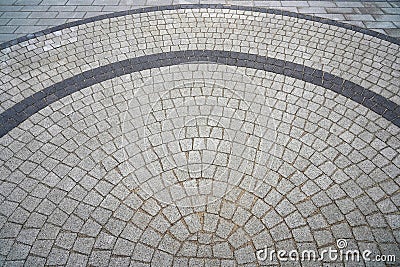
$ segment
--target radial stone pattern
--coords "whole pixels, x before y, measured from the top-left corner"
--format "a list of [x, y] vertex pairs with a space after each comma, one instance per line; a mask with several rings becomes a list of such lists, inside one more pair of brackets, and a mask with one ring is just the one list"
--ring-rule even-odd
[[283, 266], [384, 266], [385, 262], [347, 261], [343, 259], [319, 261], [263, 261], [256, 258], [256, 251], [267, 247], [271, 250], [321, 250], [338, 247], [338, 240], [347, 242], [346, 249], [371, 250], [373, 255], [394, 255], [400, 260], [400, 190], [400, 59], [400, 40], [366, 30], [324, 19], [287, 12], [257, 8], [213, 5], [182, 5], [140, 9], [97, 17], [64, 25], [1, 44], [0, 117], [0, 266], [42, 266], [47, 265], [90, 266], [258, 266], [268, 264]]

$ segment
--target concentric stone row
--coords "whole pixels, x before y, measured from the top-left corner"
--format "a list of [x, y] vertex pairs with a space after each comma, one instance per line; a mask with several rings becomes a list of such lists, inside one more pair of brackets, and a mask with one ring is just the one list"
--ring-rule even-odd
[[241, 66], [268, 71], [296, 78], [326, 88], [343, 95], [369, 108], [398, 126], [400, 125], [400, 107], [393, 102], [371, 91], [351, 82], [327, 73], [297, 64], [276, 59], [263, 57], [258, 55], [223, 51], [182, 51], [159, 54], [128, 59], [91, 70], [82, 73], [51, 86], [28, 97], [4, 112], [0, 116], [0, 124], [3, 128], [0, 132], [0, 136], [4, 136], [9, 131], [30, 116], [46, 106], [60, 99], [81, 89], [108, 79], [137, 71], [158, 67], [174, 65], [194, 61], [207, 61], [236, 66]]
[[[399, 45], [375, 36], [349, 29], [340, 24], [332, 25], [329, 21], [292, 16], [288, 13], [274, 12], [266, 10], [243, 10], [225, 7], [219, 9], [178, 6], [174, 9], [170, 8], [136, 13], [109, 18], [101, 17], [92, 22], [65, 28], [13, 45], [2, 50], [2, 83], [1, 108], [4, 110], [27, 97], [53, 84], [87, 70], [129, 58], [171, 51], [204, 49], [243, 52], [285, 60], [328, 72], [360, 85], [399, 104], [398, 91], [399, 64], [396, 60], [399, 56]], [[174, 27], [170, 26], [173, 21]]]
[[[255, 251], [266, 246], [276, 249], [324, 249], [335, 245], [335, 239], [346, 238], [351, 249], [371, 249], [374, 254], [399, 254], [398, 224], [397, 217], [399, 202], [399, 128], [369, 109], [342, 95], [317, 85], [280, 74], [251, 68], [228, 66], [222, 64], [193, 62], [185, 64], [151, 69], [124, 75], [92, 85], [58, 100], [37, 112], [0, 139], [2, 152], [0, 162], [2, 176], [1, 193], [1, 254], [6, 263], [36, 265], [87, 265], [150, 266], [222, 265], [235, 266], [263, 264], [255, 259]], [[264, 152], [270, 165], [264, 163], [258, 147], [252, 159], [244, 153], [241, 159], [249, 167], [241, 169], [246, 173], [238, 181], [234, 181], [226, 194], [203, 205], [167, 205], [163, 199], [143, 185], [158, 176], [151, 153], [164, 145], [169, 146], [184, 139], [178, 130], [170, 132], [167, 124], [154, 127], [157, 121], [170, 121], [173, 126], [178, 116], [189, 123], [180, 123], [186, 136], [192, 137], [201, 134], [190, 130], [191, 110], [182, 111], [183, 106], [197, 108], [192, 115], [208, 115], [219, 120], [226, 131], [237, 130], [236, 141], [243, 135], [257, 136], [255, 132], [248, 132], [255, 117], [274, 130], [274, 148]], [[244, 127], [237, 127], [227, 111], [200, 109], [208, 105], [233, 108], [240, 117], [240, 110], [249, 110], [256, 116], [243, 116]], [[161, 144], [145, 142], [148, 132], [161, 135]], [[172, 166], [175, 171], [197, 167], [187, 160], [186, 164]], [[249, 150], [255, 147], [252, 142], [243, 142]], [[243, 99], [248, 105], [237, 105], [235, 100]], [[160, 170], [167, 171], [169, 166], [163, 164]], [[221, 147], [216, 146], [215, 153], [221, 153]], [[197, 121], [198, 130], [205, 122]], [[228, 165], [211, 163], [222, 168]], [[341, 261], [330, 264], [345, 265]], [[268, 141], [269, 134], [261, 139]], [[144, 169], [151, 175], [144, 175]]]
[[142, 8], [106, 14], [88, 18], [68, 23], [42, 30], [42, 31], [26, 35], [16, 39], [5, 42], [1, 44], [0, 49], [6, 48], [17, 44], [23, 42], [70, 27], [72, 27], [104, 19], [140, 13], [145, 13], [154, 11], [182, 9], [183, 8], [187, 9], [208, 8], [215, 9], [228, 8], [234, 10], [253, 11], [299, 18], [313, 21], [322, 22], [322, 23], [341, 27], [372, 36], [395, 43], [399, 44], [399, 40], [384, 34], [356, 26], [324, 18], [303, 14], [282, 10], [258, 7], [229, 5], [229, 6], [221, 4], [179, 4], [175, 5], [167, 5]]
[[[400, 168], [400, 110], [398, 104], [399, 42], [384, 36], [317, 18], [270, 10], [220, 6], [186, 5], [125, 12], [68, 25], [7, 44], [2, 48], [2, 84], [0, 126], [0, 265], [180, 266], [255, 266], [272, 263], [256, 260], [255, 253], [259, 248], [319, 251], [336, 246], [336, 239], [347, 239], [348, 249], [371, 250], [373, 255], [382, 254], [400, 256], [399, 244]], [[290, 264], [315, 266], [315, 262], [274, 262], [281, 267]], [[341, 266], [349, 263], [338, 260], [321, 263]], [[359, 264], [377, 266], [376, 262], [363, 262]]]

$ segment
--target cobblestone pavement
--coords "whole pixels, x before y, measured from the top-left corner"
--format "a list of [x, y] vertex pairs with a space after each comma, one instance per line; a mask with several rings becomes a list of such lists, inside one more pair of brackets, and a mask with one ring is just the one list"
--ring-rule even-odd
[[346, 1], [342, 0], [328, 1], [291, 1], [239, 0], [232, 1], [230, 0], [0, 0], [0, 42], [4, 42], [28, 34], [35, 32], [54, 26], [79, 19], [91, 17], [112, 12], [121, 11], [143, 7], [150, 6], [181, 4], [189, 3], [194, 4], [211, 4], [244, 5], [260, 7], [265, 7], [303, 13], [331, 19], [370, 29], [396, 37], [400, 37], [400, 2], [396, 0], [368, 0], [364, 1], [356, 0]]
[[[0, 266], [42, 266], [46, 265], [89, 266], [258, 266], [275, 264], [281, 266], [396, 266], [400, 257], [400, 96], [400, 41], [396, 38], [335, 21], [263, 8], [214, 5], [180, 5], [139, 9], [76, 22], [2, 44], [1, 48], [0, 89]], [[314, 251], [322, 255], [327, 250], [371, 252], [367, 259], [362, 257], [357, 261], [340, 257], [318, 261], [256, 258], [265, 252], [271, 250]], [[385, 262], [375, 261], [380, 254], [387, 258]]]

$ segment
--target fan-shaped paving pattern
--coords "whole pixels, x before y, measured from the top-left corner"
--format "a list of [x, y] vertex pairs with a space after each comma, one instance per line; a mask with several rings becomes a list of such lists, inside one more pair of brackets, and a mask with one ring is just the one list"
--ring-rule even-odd
[[[124, 265], [157, 264], [182, 266], [189, 265], [230, 265], [256, 264], [255, 251], [266, 246], [278, 249], [319, 249], [335, 246], [335, 239], [347, 238], [350, 248], [371, 249], [374, 254], [399, 254], [398, 246], [399, 166], [399, 128], [368, 109], [336, 93], [302, 81], [263, 71], [212, 64], [194, 63], [143, 71], [123, 76], [91, 86], [64, 98], [43, 109], [1, 138], [0, 168], [1, 178], [0, 232], [2, 261], [10, 264], [20, 262], [29, 265]], [[234, 129], [229, 140], [232, 147], [242, 144], [249, 149], [257, 148], [249, 160], [245, 154], [231, 153], [251, 165], [232, 184], [227, 192], [199, 205], [186, 206], [177, 199], [168, 204], [137, 180], [142, 177], [138, 172], [141, 168], [154, 175], [153, 157], [148, 155], [156, 145], [148, 134], [175, 133], [171, 141], [185, 140], [178, 131], [169, 131], [164, 127], [150, 127], [156, 124], [156, 114], [181, 107], [203, 107], [207, 115], [215, 116], [217, 111], [208, 110], [201, 97], [210, 98], [218, 94], [224, 97], [216, 104], [238, 111], [246, 109], [255, 115], [244, 119], [272, 130], [273, 135], [260, 136], [271, 149], [265, 149], [248, 142], [234, 142], [252, 126], [236, 127], [224, 121], [234, 117], [224, 112], [216, 119], [227, 132]], [[184, 128], [186, 137], [191, 125], [202, 126], [208, 125], [199, 118], [194, 125], [189, 113], [187, 122], [171, 129]], [[167, 106], [170, 98], [180, 99], [186, 93], [190, 101], [177, 101], [174, 106]], [[237, 100], [243, 99], [247, 105], [228, 104], [238, 95]], [[185, 79], [193, 81], [194, 74], [200, 82], [185, 87]], [[206, 162], [212, 166], [228, 167], [228, 165]], [[186, 117], [181, 111], [176, 115], [168, 118]], [[177, 167], [190, 167], [189, 160]], [[152, 155], [161, 160], [162, 152]], [[199, 108], [194, 115], [203, 115]], [[260, 152], [269, 157], [258, 157]], [[222, 152], [217, 145], [216, 153]]]
[[[149, 190], [149, 194], [154, 196], [162, 202], [188, 206], [201, 205], [214, 200], [209, 198], [220, 198], [238, 184], [244, 175], [258, 171], [261, 166], [267, 167], [269, 159], [268, 155], [275, 137], [274, 130], [269, 129], [269, 111], [262, 94], [256, 91], [257, 87], [244, 85], [246, 78], [245, 74], [235, 73], [232, 69], [230, 75], [236, 79], [230, 84], [221, 85], [209, 78], [200, 70], [195, 80], [191, 72], [179, 67], [168, 70], [174, 73], [182, 73], [181, 84], [157, 86], [152, 90], [146, 86], [135, 94], [136, 98], [130, 102], [128, 114], [123, 120], [129, 130], [123, 133], [126, 141], [123, 145], [128, 150], [137, 152], [129, 155], [130, 161], [134, 168], [133, 177], [140, 186]], [[145, 117], [138, 115], [138, 110], [147, 110], [146, 103], [150, 104], [150, 109]], [[140, 142], [144, 142], [145, 153], [139, 153], [136, 148], [141, 147]], [[205, 71], [215, 76], [223, 72], [212, 73]], [[150, 166], [142, 166], [143, 162]], [[262, 104], [264, 108], [261, 113]]]

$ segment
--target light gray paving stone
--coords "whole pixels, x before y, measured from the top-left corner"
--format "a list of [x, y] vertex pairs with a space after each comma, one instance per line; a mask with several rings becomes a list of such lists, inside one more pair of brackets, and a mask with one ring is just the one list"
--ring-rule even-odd
[[1, 26], [0, 28], [2, 32], [3, 34], [4, 32], [4, 35], [10, 34], [14, 32], [15, 32], [15, 30], [19, 27], [17, 26]]
[[400, 12], [400, 8], [392, 8], [388, 7], [390, 8], [382, 8], [382, 11], [386, 14], [392, 14], [396, 15], [397, 13], [397, 16]]
[[255, 256], [253, 252], [253, 250], [250, 246], [246, 246], [246, 247], [240, 249], [236, 251], [235, 250], [235, 255], [237, 258], [238, 263], [241, 264], [247, 263], [253, 261]]
[[150, 261], [154, 252], [154, 248], [153, 250], [152, 248], [147, 246], [140, 243], [138, 243], [135, 247], [134, 252], [133, 250], [132, 258], [135, 259], [143, 261], [148, 262]]
[[5, 0], [1, 2], [0, 6], [5, 5], [11, 5], [15, 3], [17, 1], [15, 0]]
[[339, 7], [364, 7], [364, 4], [360, 1], [338, 1], [334, 3]]
[[313, 241], [313, 237], [311, 232], [310, 231], [308, 227], [301, 227], [299, 228], [293, 229], [292, 231], [294, 239], [299, 242], [308, 242]]
[[[282, 5], [280, 1], [253, 1], [254, 5], [257, 6], [274, 7], [281, 7]], [[238, 5], [240, 4], [239, 2]]]
[[42, 1], [40, 0], [18, 0], [14, 2], [13, 5], [19, 5], [26, 6], [33, 5], [31, 6], [36, 5], [37, 5]]
[[5, 19], [15, 19], [28, 18], [31, 13], [32, 12], [4, 12], [1, 16], [0, 18]]
[[68, 252], [65, 250], [60, 249], [56, 248], [53, 248], [50, 253], [48, 258], [47, 259], [46, 264], [53, 265], [61, 265], [66, 264], [67, 260], [68, 260], [69, 252]]
[[398, 21], [396, 22], [400, 21], [400, 15], [396, 14], [398, 15], [381, 15], [377, 14], [379, 15], [372, 15], [374, 19], [374, 20], [379, 21]]
[[[28, 33], [40, 31], [40, 30], [44, 28], [41, 26], [31, 26], [27, 25], [27, 22], [21, 22], [21, 24], [23, 23], [26, 25], [22, 25], [17, 28], [14, 32], [15, 33]], [[34, 21], [39, 21], [37, 20], [36, 20]]]
[[66, 11], [61, 11], [57, 14], [56, 18], [74, 19], [84, 18], [85, 12], [71, 11], [72, 12]]
[[62, 6], [49, 6], [48, 12], [49, 11], [54, 12], [52, 11], [61, 12], [72, 12], [76, 10], [77, 8], [77, 6], [64, 6], [60, 5]]
[[0, 6], [0, 10], [2, 13], [7, 12], [12, 12], [19, 11], [23, 8], [20, 6], [5, 5], [1, 5], [3, 6]]
[[354, 14], [356, 9], [349, 7], [327, 7], [326, 10], [327, 13], [336, 14]]
[[291, 236], [290, 231], [287, 226], [283, 223], [280, 223], [272, 229], [270, 230], [271, 234], [271, 235], [275, 241], [278, 241], [290, 238]]
[[308, 1], [308, 4], [311, 6], [316, 6], [316, 5], [324, 7], [335, 7], [337, 6], [335, 1], [318, 1], [318, 3], [317, 3], [314, 1]]
[[94, 0], [93, 5], [118, 5], [118, 1], [106, 0]]
[[300, 7], [308, 6], [310, 4], [306, 1], [281, 1], [281, 5], [283, 6]]
[[[342, 21], [345, 20], [345, 16], [344, 15], [339, 13], [337, 14], [320, 13], [313, 14], [315, 15], [315, 16], [329, 19], [334, 20]], [[346, 21], [347, 23], [347, 20]]]
[[305, 13], [318, 14], [329, 13], [329, 11], [323, 7], [309, 7], [299, 6], [297, 9], [299, 13]]
[[94, 1], [95, 0], [68, 0], [66, 4], [67, 5], [82, 6], [80, 5], [88, 6], [92, 5]]
[[[82, 5], [80, 6], [76, 6], [76, 8], [72, 10], [74, 11], [81, 12], [99, 12], [102, 11], [103, 7], [103, 6], [86, 5]], [[89, 15], [86, 13], [86, 17], [87, 16]]]
[[146, 1], [144, 0], [120, 0], [119, 3], [121, 5], [127, 6], [128, 5], [144, 5], [142, 6], [146, 5]]
[[84, 255], [77, 253], [71, 253], [68, 260], [67, 265], [68, 266], [86, 265], [88, 261], [88, 257], [85, 255]]
[[55, 243], [57, 245], [65, 249], [71, 249], [73, 246], [77, 237], [77, 234], [75, 233], [62, 233], [61, 232], [60, 237]]
[[368, 14], [346, 14], [344, 15], [347, 20], [354, 21], [375, 21], [375, 19], [372, 15]]
[[397, 29], [385, 29], [385, 32], [390, 35], [396, 37], [400, 37], [400, 32], [399, 28], [395, 28]]
[[287, 11], [291, 12], [298, 13], [298, 8], [296, 7], [287, 6], [283, 6], [281, 7], [274, 7], [275, 9]]
[[7, 257], [7, 260], [12, 261], [19, 260], [23, 259], [27, 257], [30, 249], [30, 246], [19, 243], [14, 243], [14, 244], [11, 248], [11, 250]]
[[102, 9], [103, 12], [114, 12], [123, 11], [131, 9], [130, 6], [127, 6], [119, 5], [117, 6], [104, 6]]
[[116, 237], [112, 235], [107, 233], [101, 232], [96, 238], [95, 245], [94, 243], [94, 248], [103, 249], [112, 249], [114, 246], [117, 238]]
[[332, 235], [331, 232], [330, 232], [326, 230], [315, 231], [314, 237], [316, 241], [318, 246], [322, 247], [332, 243], [334, 240]]
[[67, 0], [41, 0], [43, 1], [39, 4], [44, 5], [65, 5], [67, 2]]
[[58, 13], [56, 12], [46, 12], [34, 11], [29, 14], [29, 18], [40, 18], [42, 19], [49, 18], [47, 19], [56, 17]]
[[24, 12], [32, 11], [36, 12], [41, 11], [43, 12], [49, 10], [50, 6], [38, 5], [23, 5], [20, 10]]
[[89, 264], [95, 266], [107, 266], [109, 262], [111, 254], [111, 252], [109, 251], [94, 251], [91, 256], [89, 260]]
[[32, 247], [30, 252], [34, 255], [40, 256], [43, 257], [47, 257], [50, 252], [52, 246], [54, 241], [52, 240], [39, 240], [35, 242], [35, 243]]
[[384, 14], [384, 13], [380, 8], [374, 7], [367, 7], [363, 8], [359, 7], [361, 8], [356, 8], [357, 11], [362, 14]]
[[134, 247], [134, 243], [131, 242], [127, 240], [120, 238], [119, 238], [116, 243], [114, 247], [114, 253], [118, 255], [128, 256], [132, 254]]
[[[40, 229], [31, 254], [46, 257], [46, 264], [73, 264], [75, 252], [86, 254], [82, 259], [83, 264], [108, 264], [110, 257], [128, 257], [149, 265], [165, 260], [169, 263], [173, 256], [166, 256], [165, 252], [188, 257], [196, 257], [205, 264], [205, 258], [217, 253], [222, 258], [211, 262], [217, 265], [226, 257], [234, 257], [232, 264], [254, 262], [254, 248], [269, 245], [295, 247], [304, 244], [319, 247], [335, 244], [334, 238], [346, 238], [353, 246], [364, 242], [397, 244], [390, 227], [397, 227], [391, 218], [389, 227], [385, 217], [395, 215], [399, 201], [394, 195], [398, 187], [383, 184], [397, 174], [390, 161], [380, 167], [374, 165], [383, 148], [390, 145], [394, 151], [386, 150], [383, 157], [393, 159], [397, 152], [396, 140], [389, 145], [388, 139], [396, 137], [396, 129], [389, 129], [388, 124], [348, 100], [320, 87], [278, 75], [245, 68], [239, 69], [251, 77], [259, 90], [270, 89], [270, 94], [261, 93], [254, 98], [255, 102], [271, 99], [276, 102], [275, 109], [281, 109], [281, 113], [277, 118], [280, 150], [276, 153], [279, 164], [272, 167], [270, 178], [274, 188], [268, 187], [262, 196], [256, 196], [247, 187], [251, 182], [239, 184], [221, 201], [209, 206], [176, 207], [166, 205], [151, 193], [164, 186], [155, 179], [144, 186], [138, 186], [119, 164], [120, 158], [113, 143], [118, 135], [107, 128], [108, 122], [118, 126], [120, 117], [115, 107], [115, 101], [126, 101], [133, 97], [130, 91], [137, 81], [151, 77], [167, 87], [174, 86], [174, 76], [166, 70], [167, 75], [158, 75], [151, 71], [135, 73], [140, 78], [136, 80], [129, 75], [107, 81], [74, 94], [67, 104], [57, 102], [16, 129], [0, 141], [5, 143], [14, 137], [20, 140], [9, 146], [10, 151], [16, 151], [15, 162], [10, 161], [5, 166], [10, 186], [1, 190], [8, 194], [1, 198], [8, 201], [1, 205], [0, 223], [15, 229], [8, 233], [3, 227], [0, 233], [10, 235], [9, 239], [22, 238], [21, 224]], [[67, 46], [50, 52], [43, 59], [31, 44], [13, 53], [27, 49], [27, 56], [40, 60], [54, 62], [49, 65], [48, 74], [56, 73], [54, 66], [58, 63], [68, 69], [71, 64], [83, 64], [79, 56], [96, 54], [100, 46], [90, 47], [97, 51], [79, 50], [80, 46]], [[142, 180], [164, 172], [160, 164], [150, 164], [150, 158], [157, 159], [161, 150], [157, 149], [150, 154], [134, 158], [132, 171]], [[27, 162], [23, 142], [30, 142], [38, 138], [44, 146], [42, 150], [51, 160]], [[39, 121], [45, 117], [42, 123], [54, 137], [30, 137], [23, 134], [35, 120]], [[115, 53], [124, 42], [119, 35], [109, 40], [107, 63], [114, 55], [119, 58], [124, 55]], [[361, 50], [363, 45], [373, 44], [380, 56], [385, 53], [377, 48], [385, 45], [361, 39], [354, 48], [351, 41], [342, 38], [350, 51]], [[69, 139], [75, 139], [76, 131], [68, 131], [75, 124], [79, 131], [91, 134], [92, 140], [64, 144]], [[156, 86], [134, 96], [148, 101], [159, 96], [148, 91], [155, 90], [159, 94], [170, 89]], [[319, 124], [301, 123], [294, 125], [293, 121], [296, 117], [291, 111], [303, 108], [306, 120], [320, 120]], [[331, 108], [339, 111], [342, 119], [332, 123], [323, 120]], [[11, 203], [22, 201], [28, 195], [39, 200], [37, 204], [18, 206]], [[210, 64], [200, 70], [209, 76], [208, 69], [221, 68], [221, 73], [228, 73], [226, 67]], [[43, 239], [52, 239], [47, 248], [41, 251], [35, 243]], [[252, 86], [240, 84], [236, 89], [239, 94], [251, 92]], [[57, 112], [63, 105], [69, 106], [71, 114], [62, 115]], [[101, 92], [103, 99], [92, 101], [91, 96], [96, 90]], [[352, 126], [356, 117], [363, 117], [363, 127]], [[142, 145], [139, 141], [129, 153], [141, 153]], [[81, 26], [80, 31], [89, 36], [99, 34]], [[359, 134], [364, 129], [372, 132], [370, 140]], [[54, 190], [66, 178], [70, 179], [71, 186], [64, 183], [61, 190]], [[292, 166], [296, 156], [310, 159]], [[97, 64], [100, 60], [82, 66], [78, 73]], [[179, 68], [198, 68], [198, 64], [182, 64]], [[70, 125], [67, 118], [84, 119], [84, 123], [75, 122]], [[225, 97], [213, 104], [227, 106]], [[316, 137], [294, 142], [306, 134]], [[11, 170], [22, 174], [21, 178], [10, 176]], [[200, 157], [194, 161], [182, 160], [183, 164], [196, 164]], [[339, 133], [329, 128], [336, 124], [340, 125]], [[196, 131], [186, 130], [185, 134], [196, 137]], [[113, 155], [115, 160], [104, 161], [105, 155]], [[139, 116], [136, 126], [140, 128], [144, 119]], [[77, 161], [67, 158], [70, 153], [76, 154]], [[179, 82], [185, 77], [193, 77], [182, 71]], [[248, 127], [253, 116], [244, 116]], [[370, 190], [374, 185], [383, 189], [378, 192]], [[338, 136], [353, 143], [346, 146]], [[244, 80], [236, 77], [225, 82], [230, 86], [233, 80]], [[24, 178], [35, 181], [33, 185], [23, 182]], [[353, 153], [354, 149], [361, 150], [359, 158]], [[12, 260], [22, 257], [7, 253]], [[222, 116], [225, 127], [229, 126], [228, 120]], [[48, 173], [55, 173], [54, 179], [48, 179]], [[344, 35], [357, 40], [359, 35]], [[5, 157], [15, 158], [12, 153], [5, 153]], [[220, 220], [212, 225], [210, 217]], [[188, 155], [189, 160], [193, 148], [190, 144]], [[255, 174], [249, 173], [247, 179], [254, 179]], [[215, 243], [229, 242], [216, 248]], [[202, 92], [193, 87], [192, 94]], [[72, 62], [64, 64], [67, 58], [73, 58]], [[337, 153], [333, 153], [327, 149], [334, 147]], [[191, 112], [198, 112], [194, 103]], [[187, 179], [182, 175], [177, 175], [177, 179]], [[34, 169], [39, 169], [38, 174], [32, 175]], [[212, 92], [221, 95], [224, 90]], [[176, 108], [170, 103], [164, 107]], [[15, 189], [17, 185], [27, 192]], [[17, 221], [16, 228], [9, 223]], [[286, 149], [299, 152], [287, 153]], [[32, 213], [27, 217], [25, 209]], [[379, 234], [379, 242], [373, 240]], [[324, 35], [319, 31], [316, 38]], [[118, 25], [117, 19], [110, 23]], [[370, 64], [366, 64], [362, 69], [367, 69]], [[223, 77], [218, 82], [225, 84]], [[139, 114], [140, 109], [135, 109], [135, 114]], [[294, 58], [285, 56], [290, 62]], [[330, 181], [320, 182], [327, 177]], [[360, 55], [356, 61], [363, 61]], [[371, 162], [365, 159], [371, 155]], [[323, 60], [322, 52], [317, 52]], [[152, 55], [156, 50], [149, 50]]]
[[12, 39], [15, 35], [11, 33], [0, 33], [0, 38], [1, 42], [5, 42]]

